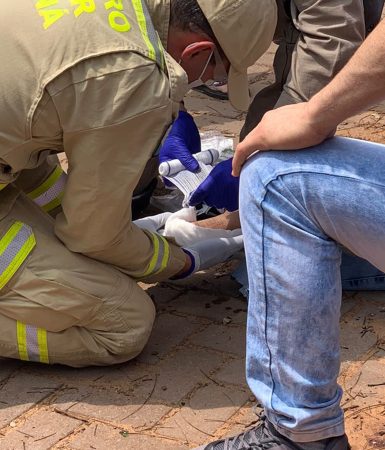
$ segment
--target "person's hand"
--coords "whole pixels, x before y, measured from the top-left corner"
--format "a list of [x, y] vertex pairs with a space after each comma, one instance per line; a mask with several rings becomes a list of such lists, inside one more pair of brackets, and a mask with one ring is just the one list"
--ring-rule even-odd
[[319, 117], [312, 119], [309, 110], [308, 103], [300, 103], [298, 104], [284, 106], [268, 112], [264, 115], [261, 121], [245, 138], [236, 148], [235, 154], [233, 160], [233, 168], [232, 173], [235, 177], [239, 177], [241, 169], [247, 158], [257, 151], [276, 150], [295, 150], [313, 146], [319, 144], [327, 138], [334, 135], [335, 129], [325, 128], [322, 123]]
[[212, 170], [208, 176], [198, 187], [192, 194], [189, 200], [189, 204], [192, 206], [197, 205], [203, 202], [210, 206], [220, 209], [224, 208], [229, 211], [234, 211], [238, 209], [239, 201], [239, 178], [232, 176], [231, 172], [232, 168], [232, 159], [228, 159], [216, 165]]
[[174, 123], [159, 152], [159, 159], [160, 163], [175, 159], [178, 159], [186, 169], [192, 172], [196, 172], [199, 168], [199, 164], [192, 154], [200, 152], [201, 148], [201, 142], [198, 129], [191, 115], [184, 111], [180, 111], [178, 116]]

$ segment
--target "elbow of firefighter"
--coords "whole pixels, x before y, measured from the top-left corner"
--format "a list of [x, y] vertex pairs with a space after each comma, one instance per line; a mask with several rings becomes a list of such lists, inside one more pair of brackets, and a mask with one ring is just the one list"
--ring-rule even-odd
[[98, 233], [97, 236], [89, 230], [84, 229], [84, 232], [68, 233], [63, 232], [59, 229], [56, 229], [56, 235], [71, 252], [83, 254], [90, 257], [93, 254], [97, 254], [110, 253], [112, 248], [118, 248], [122, 242], [122, 237], [119, 235], [112, 237], [106, 233]]

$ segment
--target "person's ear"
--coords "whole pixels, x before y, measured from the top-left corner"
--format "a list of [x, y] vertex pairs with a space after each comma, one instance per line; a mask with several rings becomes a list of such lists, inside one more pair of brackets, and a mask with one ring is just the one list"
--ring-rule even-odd
[[192, 60], [197, 56], [203, 52], [212, 52], [215, 46], [214, 42], [208, 41], [199, 41], [188, 45], [183, 51], [181, 55], [181, 61], [188, 63], [189, 62], [193, 62]]

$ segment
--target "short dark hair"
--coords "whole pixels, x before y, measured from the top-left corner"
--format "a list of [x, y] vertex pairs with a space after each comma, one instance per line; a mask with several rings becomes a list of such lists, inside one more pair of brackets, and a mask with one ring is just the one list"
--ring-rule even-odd
[[213, 32], [197, 1], [198, 0], [171, 0], [170, 21], [170, 25], [182, 31], [189, 31], [199, 33], [203, 33], [209, 37], [215, 44], [217, 41]]

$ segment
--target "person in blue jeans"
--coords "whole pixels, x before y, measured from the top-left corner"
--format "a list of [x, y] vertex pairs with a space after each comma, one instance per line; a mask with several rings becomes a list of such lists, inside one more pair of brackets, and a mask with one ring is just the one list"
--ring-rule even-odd
[[238, 176], [243, 165], [240, 181], [240, 212], [250, 284], [247, 336], [247, 380], [252, 390], [263, 406], [265, 415], [257, 426], [237, 436], [217, 441], [199, 448], [209, 450], [346, 450], [350, 448], [344, 429], [344, 417], [340, 404], [342, 389], [337, 383], [340, 362], [339, 347], [339, 326], [341, 295], [341, 257], [343, 250], [365, 260], [380, 271], [385, 271], [385, 145], [333, 136], [337, 125], [346, 118], [385, 98], [385, 21], [375, 29], [341, 72], [322, 90], [308, 102], [286, 106], [267, 113], [259, 124], [237, 147], [233, 162], [233, 175]]

